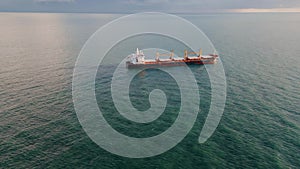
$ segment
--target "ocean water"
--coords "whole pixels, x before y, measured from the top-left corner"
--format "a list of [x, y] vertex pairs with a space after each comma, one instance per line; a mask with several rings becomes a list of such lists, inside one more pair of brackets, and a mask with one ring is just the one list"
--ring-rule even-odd
[[[180, 144], [169, 151], [155, 157], [140, 159], [124, 158], [105, 151], [92, 141], [84, 132], [76, 116], [72, 100], [72, 74], [76, 59], [86, 40], [101, 26], [121, 16], [117, 14], [75, 14], [21, 13], [0, 13], [0, 122], [0, 168], [186, 168], [300, 168], [300, 47], [300, 13], [274, 14], [221, 14], [199, 15], [180, 15], [204, 31], [215, 46], [222, 60], [227, 80], [227, 101], [222, 119], [217, 129], [211, 138], [203, 144], [198, 144], [198, 137], [209, 109], [210, 97], [210, 86], [207, 73], [204, 66], [191, 67], [197, 80], [201, 94], [200, 113], [193, 128]], [[148, 95], [152, 89], [159, 88], [167, 93], [168, 105], [163, 115], [154, 123], [141, 125], [129, 122], [117, 113], [111, 99], [110, 86], [111, 78], [115, 65], [100, 66], [96, 81], [96, 91], [97, 101], [102, 103], [100, 109], [104, 110], [106, 119], [116, 130], [129, 136], [148, 137], [161, 133], [173, 123], [179, 109], [180, 98], [178, 86], [168, 74], [154, 69], [144, 71], [134, 78], [130, 90], [130, 96], [133, 106], [140, 110], [149, 109]], [[142, 41], [138, 38], [150, 38], [145, 36], [133, 38], [131, 45]], [[125, 46], [120, 45], [111, 50], [112, 54]], [[156, 43], [155, 36], [151, 39], [147, 44]]]

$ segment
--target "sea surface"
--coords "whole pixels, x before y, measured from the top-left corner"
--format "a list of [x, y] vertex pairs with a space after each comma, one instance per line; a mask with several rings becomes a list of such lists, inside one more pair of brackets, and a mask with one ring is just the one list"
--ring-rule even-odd
[[[26, 13], [0, 13], [0, 142], [0, 168], [138, 168], [291, 168], [300, 168], [300, 13], [231, 14], [179, 15], [197, 26], [209, 37], [219, 54], [224, 67], [227, 81], [227, 98], [224, 113], [218, 128], [210, 139], [203, 144], [198, 144], [198, 137], [209, 109], [211, 88], [205, 66], [191, 66], [197, 80], [201, 96], [200, 111], [194, 126], [188, 135], [177, 146], [162, 154], [151, 158], [134, 159], [117, 156], [101, 148], [89, 138], [80, 125], [75, 112], [72, 99], [72, 75], [77, 56], [88, 38], [100, 27], [123, 15], [119, 14], [84, 14]], [[164, 91], [169, 101], [164, 114], [156, 121], [150, 124], [140, 124], [132, 123], [118, 114], [111, 99], [110, 84], [115, 65], [105, 65], [100, 67], [96, 79], [96, 97], [107, 120], [117, 131], [130, 136], [139, 137], [147, 137], [156, 135], [168, 129], [174, 121], [180, 108], [180, 96], [179, 89], [174, 79], [164, 72], [156, 69], [147, 69], [134, 78], [130, 87], [130, 96], [133, 106], [140, 110], [147, 110], [150, 106], [148, 99], [150, 90], [158, 88]], [[143, 37], [130, 38], [127, 42], [115, 47], [110, 52], [122, 54], [122, 49], [127, 49], [143, 42]], [[158, 42], [153, 35], [147, 43], [150, 46]]]

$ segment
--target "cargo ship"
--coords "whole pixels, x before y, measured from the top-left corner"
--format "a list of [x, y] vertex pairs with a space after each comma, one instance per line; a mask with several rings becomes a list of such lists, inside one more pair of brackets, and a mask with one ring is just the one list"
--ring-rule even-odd
[[[131, 54], [127, 57], [126, 66], [128, 68], [151, 68], [155, 67], [172, 66], [196, 65], [213, 64], [217, 62], [218, 55], [216, 54], [202, 55], [202, 49], [199, 50], [199, 52], [189, 52], [186, 50], [184, 50], [184, 57], [182, 58], [179, 57], [177, 58], [174, 57], [174, 52], [175, 51], [171, 50], [170, 53], [162, 54], [158, 53], [160, 52], [156, 52], [156, 56], [154, 60], [149, 59], [145, 59], [145, 56], [142, 50], [139, 50], [137, 47], [136, 53]], [[167, 56], [170, 58], [164, 59], [160, 59], [160, 56]]]

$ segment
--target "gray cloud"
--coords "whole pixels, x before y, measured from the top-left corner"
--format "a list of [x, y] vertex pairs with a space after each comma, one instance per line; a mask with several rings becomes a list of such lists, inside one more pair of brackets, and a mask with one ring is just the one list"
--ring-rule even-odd
[[260, 8], [258, 9], [267, 8], [300, 8], [300, 0], [0, 0], [0, 11], [23, 11], [56, 12], [94, 12], [129, 13], [151, 11], [169, 12], [176, 13], [198, 13], [205, 12], [222, 11], [226, 11], [229, 9], [252, 8]]
[[34, 0], [37, 2], [54, 2], [58, 3], [63, 2], [73, 2], [76, 0]]

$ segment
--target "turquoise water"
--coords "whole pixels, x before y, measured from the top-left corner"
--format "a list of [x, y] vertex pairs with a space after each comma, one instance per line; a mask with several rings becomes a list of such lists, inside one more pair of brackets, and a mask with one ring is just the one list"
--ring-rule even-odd
[[[221, 121], [213, 136], [204, 144], [197, 144], [199, 134], [208, 111], [210, 100], [210, 87], [207, 74], [204, 67], [191, 67], [197, 79], [201, 94], [200, 113], [194, 127], [182, 142], [169, 151], [156, 157], [141, 159], [132, 159], [116, 156], [102, 149], [90, 140], [81, 127], [77, 119], [73, 106], [71, 90], [73, 68], [80, 49], [91, 34], [101, 26], [122, 15], [108, 14], [48, 14], [26, 13], [0, 13], [0, 56], [1, 60], [0, 65], [0, 132], [0, 168], [85, 168], [89, 167], [100, 168], [300, 168], [300, 162], [300, 60], [300, 50], [299, 46], [300, 38], [300, 14], [295, 13], [287, 14], [247, 14], [181, 15], [186, 19], [190, 21], [204, 31], [212, 41], [221, 56], [226, 73], [228, 89], [226, 107]], [[165, 113], [156, 121], [151, 124], [140, 125], [129, 122], [117, 113], [112, 103], [109, 89], [111, 77], [114, 66], [99, 67], [105, 73], [97, 75], [96, 93], [98, 102], [106, 103], [100, 109], [105, 110], [105, 117], [115, 129], [125, 134], [138, 137], [146, 137], [155, 135], [167, 129], [172, 123], [176, 117], [179, 102], [178, 87], [170, 76], [157, 70], [147, 70], [136, 76], [130, 88], [132, 104], [138, 109], [145, 110], [150, 106], [147, 100], [149, 92], [154, 88], [159, 88], [165, 91], [169, 100]]]

